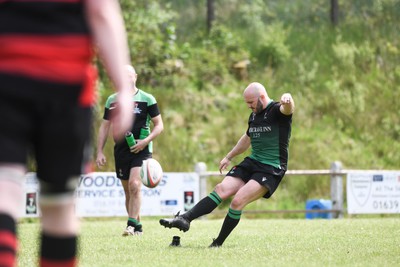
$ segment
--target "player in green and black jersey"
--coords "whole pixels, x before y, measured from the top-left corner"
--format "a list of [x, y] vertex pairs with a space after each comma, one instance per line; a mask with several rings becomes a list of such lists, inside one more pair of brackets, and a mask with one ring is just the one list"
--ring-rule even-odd
[[[131, 131], [135, 140], [135, 145], [129, 146], [125, 140], [115, 141], [114, 152], [116, 176], [121, 180], [125, 192], [126, 202], [126, 207], [129, 217], [127, 222], [127, 226], [123, 233], [123, 236], [142, 234], [142, 226], [140, 222], [141, 190], [140, 168], [144, 159], [152, 158], [152, 140], [158, 136], [163, 130], [163, 123], [159, 109], [156, 100], [152, 95], [141, 90], [136, 87], [137, 74], [132, 66], [127, 66], [129, 76], [132, 83], [132, 100], [134, 103], [134, 107], [133, 111], [135, 118]], [[103, 166], [106, 162], [106, 158], [103, 152], [104, 147], [112, 121], [113, 113], [118, 111], [118, 107], [116, 104], [117, 94], [113, 94], [107, 99], [102, 123], [99, 130], [97, 148], [97, 157], [96, 161], [98, 166]], [[154, 126], [150, 132], [150, 121]]]
[[220, 247], [239, 222], [244, 206], [262, 197], [269, 198], [275, 191], [282, 179], [287, 169], [288, 157], [288, 149], [291, 132], [292, 115], [294, 111], [294, 102], [291, 94], [286, 93], [281, 96], [280, 102], [276, 102], [269, 98], [264, 86], [259, 83], [251, 83], [245, 90], [243, 96], [247, 105], [252, 111], [249, 117], [247, 130], [232, 149], [220, 163], [220, 171], [224, 170], [230, 163], [232, 158], [244, 152], [251, 147], [251, 155], [230, 170], [221, 183], [217, 184], [214, 191], [200, 201], [190, 210], [182, 215], [177, 214], [173, 219], [161, 219], [160, 224], [169, 228], [174, 227], [184, 231], [189, 230], [191, 221], [214, 210], [221, 202], [229, 197], [233, 196], [231, 203], [218, 237], [213, 241], [210, 247]]

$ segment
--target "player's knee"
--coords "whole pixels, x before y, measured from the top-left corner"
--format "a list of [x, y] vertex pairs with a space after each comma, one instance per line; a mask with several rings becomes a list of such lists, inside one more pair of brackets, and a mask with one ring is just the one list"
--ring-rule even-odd
[[24, 172], [22, 167], [16, 167], [18, 168], [4, 166], [0, 166], [0, 181], [9, 181], [17, 184], [22, 186], [24, 179]]
[[235, 210], [242, 210], [244, 208], [245, 204], [243, 200], [239, 197], [237, 197], [235, 196], [232, 200], [231, 204], [230, 205], [231, 208]]
[[40, 180], [40, 203], [43, 205], [56, 205], [70, 202], [74, 197], [75, 190], [78, 184], [79, 179], [78, 175], [70, 178], [66, 181], [62, 183], [50, 183]]
[[228, 197], [232, 195], [232, 193], [228, 190], [230, 189], [225, 188], [223, 184], [221, 183], [220, 183], [215, 186], [214, 190], [218, 195], [221, 199], [225, 200]]
[[138, 179], [130, 179], [129, 182], [129, 192], [132, 193], [136, 193], [140, 192], [141, 188], [141, 181]]
[[23, 202], [23, 185], [24, 173], [21, 171], [12, 168], [8, 168], [0, 167], [0, 213], [8, 214], [15, 219], [19, 216], [20, 207]]

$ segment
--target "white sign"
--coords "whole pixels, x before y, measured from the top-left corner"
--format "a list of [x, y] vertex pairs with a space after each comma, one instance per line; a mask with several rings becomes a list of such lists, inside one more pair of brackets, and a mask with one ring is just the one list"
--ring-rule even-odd
[[[81, 176], [78, 187], [76, 191], [76, 212], [79, 217], [127, 216], [125, 205], [125, 194], [120, 180], [116, 177], [114, 172], [96, 172]], [[163, 179], [157, 187], [152, 189], [142, 186], [142, 199], [141, 216], [171, 215], [179, 211], [186, 211], [199, 201], [199, 177], [197, 173], [164, 173]], [[26, 175], [25, 186], [25, 197], [24, 207], [21, 208], [22, 217], [36, 217], [40, 215], [40, 211], [37, 204], [39, 195], [39, 184], [34, 173], [30, 173]]]
[[348, 173], [347, 178], [347, 198], [348, 214], [373, 214], [396, 213], [400, 213], [400, 172], [383, 171], [377, 172], [360, 172]]

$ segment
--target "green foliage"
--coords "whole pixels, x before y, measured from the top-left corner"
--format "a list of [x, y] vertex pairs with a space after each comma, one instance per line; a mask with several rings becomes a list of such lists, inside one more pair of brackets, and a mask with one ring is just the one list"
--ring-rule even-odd
[[201, 39], [196, 47], [192, 47], [197, 53], [192, 52], [190, 57], [186, 60], [191, 80], [197, 89], [209, 91], [215, 89], [215, 87], [222, 87], [227, 85], [231, 85], [235, 82], [231, 74], [232, 67], [235, 63], [248, 57], [247, 53], [241, 47], [241, 41], [225, 27], [220, 25], [215, 25], [211, 31], [209, 36]]
[[258, 39], [257, 46], [254, 56], [258, 63], [264, 66], [269, 66], [273, 68], [277, 68], [287, 61], [291, 55], [289, 48], [285, 43], [289, 32], [285, 30], [282, 24], [279, 23], [268, 26], [264, 30], [262, 35]]
[[[398, 169], [400, 158], [400, 85], [400, 37], [399, 33], [400, 17], [400, 0], [361, 0], [340, 2], [340, 12], [339, 25], [334, 28], [329, 23], [329, 2], [321, 0], [291, 1], [269, 1], [265, 0], [249, 1], [236, 0], [216, 1], [216, 17], [211, 32], [207, 35], [205, 22], [206, 10], [205, 1], [185, 1], [181, 0], [161, 1], [133, 1], [123, 0], [122, 4], [129, 37], [132, 61], [139, 74], [138, 87], [154, 94], [160, 106], [166, 130], [155, 141], [155, 157], [159, 159], [166, 171], [192, 171], [195, 163], [199, 161], [206, 162], [209, 170], [216, 170], [221, 159], [235, 144], [246, 129], [247, 118], [250, 111], [242, 101], [242, 92], [250, 81], [259, 81], [265, 85], [270, 96], [277, 101], [283, 92], [291, 92], [296, 102], [290, 151], [289, 169], [327, 169], [334, 160], [341, 160], [345, 168], [366, 169]], [[300, 207], [308, 197], [329, 197], [329, 183], [326, 179], [286, 178], [281, 189], [269, 203], [272, 207]], [[102, 71], [100, 86], [100, 101], [96, 123], [101, 120], [103, 102], [112, 91]], [[242, 69], [242, 75], [238, 75], [234, 65], [242, 61], [250, 63]], [[112, 145], [108, 144], [109, 171], [113, 170], [112, 157]], [[241, 161], [239, 156], [234, 163]]]
[[176, 45], [175, 24], [172, 19], [177, 15], [167, 7], [161, 8], [160, 4], [156, 1], [123, 1], [122, 4], [130, 48], [131, 57], [135, 66], [140, 72], [142, 79], [148, 82], [156, 82], [158, 76], [163, 76], [168, 72], [168, 68], [163, 64], [166, 60], [175, 58], [176, 54]]

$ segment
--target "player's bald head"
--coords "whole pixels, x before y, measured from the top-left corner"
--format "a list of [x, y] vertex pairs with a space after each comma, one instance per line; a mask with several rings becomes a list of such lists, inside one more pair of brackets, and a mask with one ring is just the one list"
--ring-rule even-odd
[[244, 91], [243, 96], [246, 98], [252, 98], [262, 96], [260, 95], [268, 96], [265, 88], [263, 85], [257, 82], [253, 82], [248, 85]]

